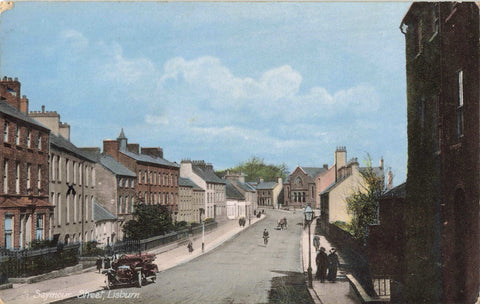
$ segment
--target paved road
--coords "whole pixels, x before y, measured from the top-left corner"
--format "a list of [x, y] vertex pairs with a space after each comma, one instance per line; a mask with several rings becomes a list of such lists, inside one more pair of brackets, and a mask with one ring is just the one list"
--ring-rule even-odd
[[[164, 303], [168, 304], [179, 303], [190, 303], [194, 304], [211, 303], [229, 304], [246, 303], [312, 303], [304, 284], [300, 258], [300, 240], [302, 216], [301, 211], [295, 214], [268, 210], [268, 217], [263, 221], [251, 227], [211, 252], [189, 262], [162, 272], [157, 275], [157, 282], [140, 288], [122, 288], [95, 294], [88, 294], [89, 299], [75, 299], [64, 303]], [[278, 219], [286, 216], [288, 220], [288, 230], [275, 230]], [[269, 230], [270, 238], [267, 247], [263, 243], [262, 234], [264, 227]], [[94, 300], [90, 297], [100, 297]]]

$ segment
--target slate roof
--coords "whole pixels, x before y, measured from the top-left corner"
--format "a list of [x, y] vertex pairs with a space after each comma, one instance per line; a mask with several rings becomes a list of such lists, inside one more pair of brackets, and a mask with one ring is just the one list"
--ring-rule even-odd
[[245, 182], [245, 186], [246, 186], [251, 189], [251, 191], [255, 192], [256, 190], [255, 186], [252, 184], [247, 182], [246, 184]]
[[245, 200], [245, 198], [243, 194], [237, 190], [233, 184], [228, 180], [226, 180], [226, 198], [229, 199]]
[[94, 200], [93, 205], [93, 217], [94, 221], [99, 221], [114, 220], [118, 219], [115, 216], [102, 206], [96, 202]]
[[255, 190], [254, 188], [250, 187], [247, 183], [243, 183], [237, 180], [231, 180], [230, 182], [234, 184], [239, 186], [242, 190], [250, 192], [254, 192]]
[[190, 187], [194, 188], [195, 189], [199, 189], [204, 190], [200, 187], [190, 179], [188, 178], [179, 177], [179, 186]]
[[405, 198], [406, 196], [406, 184], [405, 182], [393, 188], [382, 195], [382, 198]]
[[314, 179], [317, 175], [322, 173], [328, 170], [322, 167], [301, 167], [306, 174], [310, 176], [310, 178]]
[[48, 128], [34, 119], [23, 113], [13, 106], [4, 101], [0, 101], [0, 112], [18, 119], [21, 120], [25, 121], [33, 125], [40, 127], [44, 129], [49, 130]]
[[195, 164], [192, 164], [192, 168], [194, 173], [201, 177], [205, 181], [210, 183], [225, 184], [226, 182], [215, 174], [214, 171], [205, 167], [196, 166]]
[[136, 174], [110, 156], [110, 155], [103, 154], [99, 156], [99, 162], [106, 168], [116, 175], [134, 177], [136, 177]]
[[[321, 195], [329, 192], [334, 189], [337, 185], [341, 184], [345, 179], [351, 176], [351, 175], [338, 179], [335, 183], [335, 181], [331, 184], [323, 191], [319, 194]], [[375, 174], [379, 177], [384, 178], [383, 170], [379, 167], [374, 167], [373, 169]], [[358, 169], [361, 172], [365, 172], [367, 168], [368, 167], [362, 167]]]
[[78, 148], [72, 143], [68, 140], [61, 136], [56, 136], [55, 134], [51, 133], [50, 134], [50, 145], [54, 146], [58, 149], [71, 153], [78, 157], [91, 162], [97, 162], [96, 158], [94, 157], [89, 153], [82, 150]]
[[165, 159], [159, 157], [157, 158], [144, 154], [138, 154], [125, 150], [120, 150], [120, 152], [138, 161], [143, 162], [173, 167], [181, 167], [177, 164], [171, 162]]
[[260, 182], [256, 187], [257, 190], [270, 190], [274, 188], [277, 184], [277, 182]]

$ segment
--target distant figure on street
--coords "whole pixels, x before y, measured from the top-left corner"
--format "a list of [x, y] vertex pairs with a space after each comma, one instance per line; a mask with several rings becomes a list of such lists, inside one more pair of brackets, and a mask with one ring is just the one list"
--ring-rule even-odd
[[286, 231], [288, 227], [287, 223], [287, 220], [285, 216], [284, 219], [283, 218], [284, 221], [284, 225]]
[[263, 234], [264, 244], [267, 245], [269, 236], [269, 234], [267, 230], [267, 228], [265, 228]]
[[191, 240], [187, 243], [189, 244], [187, 246], [189, 253], [192, 253], [194, 249], [193, 248], [193, 244]]
[[96, 267], [99, 273], [100, 273], [100, 271], [102, 267], [102, 259], [99, 257], [96, 261]]
[[320, 239], [318, 235], [315, 235], [313, 239], [313, 244], [316, 250], [317, 253], [319, 251], [320, 243]]
[[335, 282], [337, 274], [337, 270], [339, 265], [339, 261], [335, 248], [333, 248], [330, 250], [330, 254], [328, 256], [328, 263], [329, 261], [327, 280], [328, 280], [332, 282]]
[[317, 272], [316, 273], [316, 279], [319, 279], [322, 283], [325, 281], [327, 269], [328, 267], [328, 257], [326, 253], [326, 249], [322, 246], [316, 257]]

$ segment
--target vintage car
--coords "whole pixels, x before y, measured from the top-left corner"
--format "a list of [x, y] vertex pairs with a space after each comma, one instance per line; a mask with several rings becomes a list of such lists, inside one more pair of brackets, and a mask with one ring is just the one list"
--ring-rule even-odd
[[136, 255], [132, 254], [130, 255], [124, 255], [112, 263], [112, 267], [103, 271], [106, 276], [106, 287], [109, 289], [115, 286], [124, 285], [137, 285], [139, 288], [149, 280], [155, 282], [158, 269], [157, 265], [153, 263], [155, 256], [154, 254], [148, 254]]

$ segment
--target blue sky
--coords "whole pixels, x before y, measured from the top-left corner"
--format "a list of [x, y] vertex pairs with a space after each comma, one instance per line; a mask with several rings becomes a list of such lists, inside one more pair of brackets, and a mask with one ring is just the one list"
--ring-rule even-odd
[[362, 161], [369, 152], [375, 164], [382, 155], [395, 176], [394, 185], [406, 179], [407, 144], [406, 123], [405, 44], [399, 25], [410, 4], [406, 2], [388, 3], [369, 2], [361, 3], [278, 3], [106, 2], [16, 2], [13, 9], [2, 13], [0, 21], [0, 76], [18, 77], [22, 84], [22, 93], [30, 99], [30, 110], [40, 110], [41, 104], [60, 113], [62, 121], [71, 124], [71, 141], [78, 146], [102, 146], [102, 140], [117, 138], [122, 127], [131, 143], [163, 147], [165, 159], [178, 162], [182, 159], [203, 159], [214, 164], [215, 169], [226, 169], [256, 155], [273, 164], [286, 163], [291, 171], [297, 166], [320, 166], [333, 163], [333, 155], [337, 146], [347, 146], [348, 158], [357, 157]]

